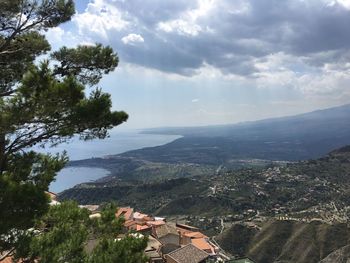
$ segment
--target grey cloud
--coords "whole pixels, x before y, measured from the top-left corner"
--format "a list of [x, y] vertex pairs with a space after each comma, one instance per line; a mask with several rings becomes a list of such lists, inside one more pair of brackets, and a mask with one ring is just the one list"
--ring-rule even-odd
[[[315, 67], [321, 67], [326, 63], [337, 63], [345, 59], [340, 54], [349, 53], [350, 47], [350, 11], [337, 4], [331, 6], [319, 0], [302, 1], [298, 0], [259, 0], [235, 1], [227, 0], [215, 1], [216, 6], [205, 16], [199, 17], [196, 23], [203, 29], [196, 35], [188, 35], [180, 34], [175, 31], [169, 32], [162, 31], [157, 29], [158, 23], [180, 18], [181, 14], [197, 6], [196, 1], [180, 0], [152, 0], [148, 1], [134, 0], [116, 0], [115, 4], [122, 13], [131, 20], [138, 21], [122, 32], [110, 32], [114, 39], [113, 44], [119, 53], [122, 60], [167, 72], [172, 72], [185, 75], [195, 74], [199, 68], [206, 63], [221, 70], [225, 74], [233, 74], [247, 76], [253, 76], [258, 70], [254, 65], [254, 60], [279, 52], [294, 56], [302, 56], [305, 63]], [[135, 46], [122, 45], [120, 41], [121, 37], [131, 33], [139, 34], [146, 40], [142, 44]], [[235, 2], [243, 4], [247, 3], [247, 12], [233, 12]]]
[[186, 0], [173, 0], [169, 1], [159, 0], [146, 0], [148, 1], [140, 0], [117, 0], [116, 2], [118, 7], [132, 17], [145, 24], [140, 26], [151, 26], [161, 21], [173, 19], [178, 17], [180, 13], [186, 10], [197, 7], [196, 1]]

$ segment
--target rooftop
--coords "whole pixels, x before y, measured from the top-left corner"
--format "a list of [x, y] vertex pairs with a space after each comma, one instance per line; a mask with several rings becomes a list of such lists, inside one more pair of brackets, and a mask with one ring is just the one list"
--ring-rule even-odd
[[199, 249], [195, 246], [191, 244], [189, 244], [172, 252], [165, 256], [168, 258], [170, 258], [179, 263], [199, 263], [208, 258], [209, 254]]
[[203, 238], [195, 238], [197, 239], [192, 239], [191, 241], [193, 245], [202, 250], [211, 251], [211, 253], [215, 252], [212, 250], [214, 250], [212, 246]]
[[164, 237], [165, 236], [169, 234], [179, 235], [175, 227], [173, 227], [168, 224], [163, 224], [165, 225], [162, 225], [156, 228], [155, 229], [156, 234], [158, 238]]
[[182, 234], [184, 235], [182, 236], [193, 238], [208, 238], [208, 237], [200, 232], [186, 232]]
[[121, 209], [120, 207], [116, 213], [116, 217], [121, 217], [121, 216], [125, 218], [125, 220], [127, 220], [132, 219], [133, 209], [129, 207], [122, 207]]

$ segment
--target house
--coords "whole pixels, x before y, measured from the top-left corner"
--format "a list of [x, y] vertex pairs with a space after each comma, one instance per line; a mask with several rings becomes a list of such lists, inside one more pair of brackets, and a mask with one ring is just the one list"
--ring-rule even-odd
[[180, 245], [184, 246], [185, 245], [192, 244], [198, 248], [210, 254], [211, 255], [216, 255], [219, 250], [219, 248], [210, 242], [208, 237], [202, 233], [198, 231], [193, 232], [187, 229], [197, 229], [186, 225], [186, 227], [177, 227], [177, 229], [180, 234]]
[[117, 218], [120, 217], [124, 217], [125, 221], [129, 220], [133, 220], [133, 214], [134, 210], [132, 208], [128, 207], [121, 207], [123, 208], [119, 208], [115, 215]]
[[191, 244], [189, 244], [176, 250], [166, 255], [165, 258], [167, 263], [203, 263], [209, 258], [209, 254], [199, 249], [195, 246]]
[[176, 228], [181, 231], [181, 230], [185, 231], [189, 231], [194, 232], [199, 231], [199, 228], [191, 226], [184, 224], [176, 223]]
[[192, 243], [191, 241], [192, 239], [201, 238], [209, 238], [203, 234], [202, 233], [197, 231], [198, 232], [182, 231], [180, 230], [179, 232], [181, 237], [180, 238], [180, 244], [182, 245], [186, 245]]
[[123, 208], [119, 208], [115, 215], [116, 215], [117, 219], [119, 217], [123, 217], [125, 220], [124, 225], [125, 231], [129, 231], [132, 230], [145, 234], [151, 234], [153, 229], [159, 226], [165, 225], [164, 221], [158, 218], [157, 217], [157, 221], [154, 217], [149, 216], [149, 215], [138, 212], [134, 212], [133, 208], [127, 207], [121, 207]]
[[180, 248], [182, 246], [174, 244], [170, 243], [169, 243], [167, 244], [162, 245], [161, 250], [160, 249], [161, 253], [161, 254], [163, 257], [168, 254]]
[[202, 250], [211, 255], [215, 255], [216, 254], [215, 249], [205, 238], [194, 238], [196, 239], [192, 239], [191, 241], [193, 245]]
[[146, 214], [143, 214], [139, 212], [135, 212], [133, 215], [133, 219], [138, 223], [144, 223], [145, 221], [149, 221], [153, 219], [151, 218]]
[[145, 234], [151, 234], [152, 228], [151, 226], [145, 225], [141, 225], [137, 224], [136, 227], [135, 231], [136, 230], [138, 232]]
[[179, 246], [180, 244], [180, 237], [175, 227], [174, 227], [169, 224], [165, 224], [157, 227], [154, 227], [152, 231], [152, 235], [156, 238], [164, 245], [169, 244], [173, 244]]
[[133, 226], [135, 226], [135, 229], [137, 224], [135, 221], [131, 220], [127, 220], [126, 222], [125, 220], [124, 226], [128, 229], [133, 229]]
[[145, 250], [145, 255], [149, 258], [149, 262], [152, 263], [162, 263], [164, 262], [161, 255], [160, 250], [160, 249], [162, 245], [158, 240], [151, 236], [149, 236], [147, 246]]
[[160, 226], [165, 225], [165, 221], [161, 220], [155, 220], [153, 221], [147, 221], [146, 224], [152, 227], [156, 227]]

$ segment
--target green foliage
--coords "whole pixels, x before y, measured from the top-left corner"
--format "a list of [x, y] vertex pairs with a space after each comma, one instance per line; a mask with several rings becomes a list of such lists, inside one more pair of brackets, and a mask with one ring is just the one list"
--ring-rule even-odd
[[106, 205], [101, 214], [101, 218], [95, 219], [89, 219], [89, 212], [85, 209], [79, 208], [75, 202], [65, 202], [60, 205], [51, 207], [48, 213], [37, 222], [35, 228], [40, 231], [36, 234], [32, 232], [25, 234], [19, 243], [16, 256], [26, 258], [31, 261], [40, 258], [40, 262], [47, 263], [59, 263], [70, 262], [74, 263], [83, 262], [90, 263], [107, 262], [132, 262], [139, 263], [146, 262], [143, 252], [147, 244], [147, 238], [130, 235], [118, 240], [116, 238], [121, 229], [122, 221], [115, 218], [116, 205], [110, 204]]
[[108, 47], [103, 48], [99, 43], [95, 46], [79, 46], [76, 48], [71, 48], [63, 47], [58, 51], [53, 53], [51, 57], [59, 62], [55, 66], [54, 73], [63, 76], [72, 75], [77, 76], [78, 80], [82, 82], [83, 84], [96, 85], [102, 77], [102, 73], [107, 74], [115, 68], [118, 64], [118, 58], [113, 52], [112, 48]]
[[113, 233], [119, 232], [121, 231], [124, 220], [123, 218], [117, 218], [115, 217], [115, 213], [117, 210], [117, 206], [113, 203], [108, 203], [103, 206], [103, 208], [101, 214], [101, 218], [99, 218], [93, 221], [94, 231], [95, 232], [97, 236], [106, 237], [110, 236], [112, 232]]
[[[2, 0], [0, 4], [0, 252], [17, 242], [12, 236], [19, 231], [24, 231], [33, 225], [34, 221], [47, 212], [48, 206], [48, 199], [44, 192], [48, 190], [49, 185], [54, 179], [57, 172], [62, 169], [67, 161], [66, 155], [54, 156], [44, 155], [31, 151], [33, 146], [50, 146], [67, 141], [74, 136], [87, 140], [97, 138], [104, 139], [108, 134], [108, 130], [126, 121], [128, 116], [124, 111], [111, 111], [112, 105], [110, 95], [103, 92], [96, 86], [103, 75], [113, 71], [118, 64], [118, 55], [110, 48], [97, 44], [93, 46], [79, 46], [75, 48], [62, 47], [59, 51], [49, 54], [50, 46], [43, 33], [47, 30], [70, 20], [75, 11], [73, 0]], [[85, 93], [85, 85], [95, 86], [88, 97]], [[48, 60], [38, 62], [37, 57], [46, 53]]]
[[88, 223], [89, 219], [87, 210], [79, 208], [75, 202], [67, 202], [60, 205], [52, 206], [47, 214], [37, 222], [36, 227], [41, 233], [28, 239], [19, 246], [17, 253], [18, 256], [25, 256], [33, 260], [36, 258], [40, 257], [40, 262], [46, 263], [53, 262], [84, 262], [85, 255], [84, 244], [88, 236]]
[[100, 241], [100, 242], [93, 252], [88, 262], [91, 263], [143, 263], [148, 262], [143, 252], [147, 245], [147, 239], [139, 237], [128, 236], [120, 240], [115, 241], [110, 239], [104, 239]]
[[[54, 156], [38, 154], [31, 152], [21, 154], [17, 153], [10, 156], [8, 163], [8, 169], [0, 177], [0, 233], [7, 233], [9, 229], [25, 229], [32, 226], [35, 219], [39, 218], [48, 207], [48, 198], [45, 192], [49, 183], [53, 180], [56, 174], [64, 165], [66, 161], [66, 156]], [[6, 249], [12, 246], [12, 243], [0, 238], [0, 249]]]

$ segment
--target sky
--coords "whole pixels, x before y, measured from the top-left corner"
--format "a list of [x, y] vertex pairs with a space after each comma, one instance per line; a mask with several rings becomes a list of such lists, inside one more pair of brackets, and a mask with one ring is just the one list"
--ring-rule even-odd
[[350, 103], [350, 0], [145, 0], [76, 0], [76, 13], [71, 21], [47, 32], [47, 37], [54, 50], [64, 45], [70, 47], [100, 43], [111, 46], [118, 54], [120, 62], [116, 70], [103, 78], [99, 86], [106, 92], [111, 93], [114, 110], [125, 110], [130, 116], [128, 122], [122, 125], [121, 129], [127, 129], [172, 126], [190, 126], [234, 123], [296, 114]]

